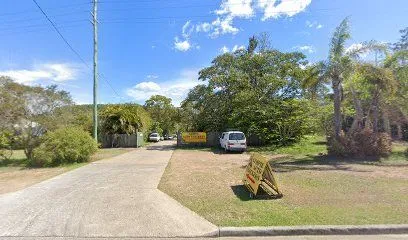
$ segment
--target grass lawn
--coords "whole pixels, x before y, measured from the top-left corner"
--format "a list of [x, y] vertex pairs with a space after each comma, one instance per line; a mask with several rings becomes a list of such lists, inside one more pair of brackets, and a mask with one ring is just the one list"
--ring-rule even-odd
[[174, 153], [159, 185], [160, 189], [191, 209], [215, 224], [221, 226], [272, 226], [281, 225], [380, 224], [395, 224], [408, 222], [408, 216], [405, 212], [408, 208], [408, 160], [402, 153], [407, 146], [402, 143], [395, 144], [392, 155], [388, 158], [384, 158], [377, 161], [351, 161], [347, 159], [331, 159], [325, 156], [326, 148], [322, 137], [310, 136], [297, 145], [277, 149], [270, 147], [252, 148], [248, 151], [258, 151], [270, 157], [279, 186], [284, 195], [283, 199], [249, 199], [249, 193], [242, 185], [242, 178], [249, 159], [249, 154], [225, 154], [221, 151], [205, 149], [198, 150], [178, 149]]
[[[78, 163], [56, 167], [48, 168], [27, 168], [27, 161], [25, 156], [23, 150], [15, 150], [10, 161], [0, 161], [0, 194], [16, 191], [63, 173], [85, 165], [88, 163]], [[99, 149], [97, 153], [92, 156], [90, 161], [95, 161], [112, 157], [125, 153], [134, 149], [120, 148], [113, 149]]]

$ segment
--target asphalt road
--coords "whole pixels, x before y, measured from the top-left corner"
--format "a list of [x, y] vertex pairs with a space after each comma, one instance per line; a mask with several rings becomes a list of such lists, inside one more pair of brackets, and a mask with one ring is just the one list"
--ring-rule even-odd
[[0, 239], [39, 239], [43, 237], [50, 239], [89, 237], [117, 238], [132, 237], [188, 237], [201, 236], [216, 232], [218, 228], [157, 189], [158, 184], [165, 168], [172, 154], [174, 142], [161, 142], [153, 144], [149, 147], [140, 149], [109, 159], [96, 162], [45, 181], [17, 192], [0, 195]]

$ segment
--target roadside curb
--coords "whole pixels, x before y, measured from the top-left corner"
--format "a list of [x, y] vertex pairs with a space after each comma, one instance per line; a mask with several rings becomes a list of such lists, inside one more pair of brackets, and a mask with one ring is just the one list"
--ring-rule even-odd
[[219, 227], [219, 236], [222, 237], [253, 236], [285, 236], [308, 235], [363, 235], [386, 234], [408, 234], [408, 224], [397, 224], [393, 225], [329, 225], [307, 226], [298, 226], [268, 227]]

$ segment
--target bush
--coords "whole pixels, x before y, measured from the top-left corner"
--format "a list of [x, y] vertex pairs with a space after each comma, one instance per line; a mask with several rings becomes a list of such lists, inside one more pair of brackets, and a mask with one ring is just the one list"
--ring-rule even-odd
[[11, 143], [11, 134], [7, 131], [1, 131], [0, 134], [0, 160], [9, 160], [12, 154]]
[[408, 158], [408, 147], [405, 151], [405, 154]]
[[347, 135], [346, 136], [343, 132], [337, 140], [333, 137], [328, 137], [328, 153], [331, 155], [341, 156], [358, 157], [372, 157], [387, 156], [391, 153], [392, 147], [391, 143], [391, 139], [389, 135], [385, 133], [381, 133], [375, 134], [372, 129], [366, 128]]
[[97, 144], [88, 133], [78, 128], [72, 127], [66, 127], [48, 133], [42, 137], [40, 146], [34, 150], [32, 159], [29, 160], [31, 166], [39, 167], [48, 166], [54, 166], [64, 164], [84, 162], [88, 161], [91, 155], [97, 151]]

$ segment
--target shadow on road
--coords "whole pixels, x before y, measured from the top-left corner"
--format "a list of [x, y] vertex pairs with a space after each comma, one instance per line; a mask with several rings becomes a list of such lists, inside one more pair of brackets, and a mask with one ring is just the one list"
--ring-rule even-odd
[[160, 142], [158, 143], [152, 143], [148, 146], [146, 148], [147, 150], [164, 151], [170, 151], [175, 149], [176, 147], [176, 143], [174, 142]]

